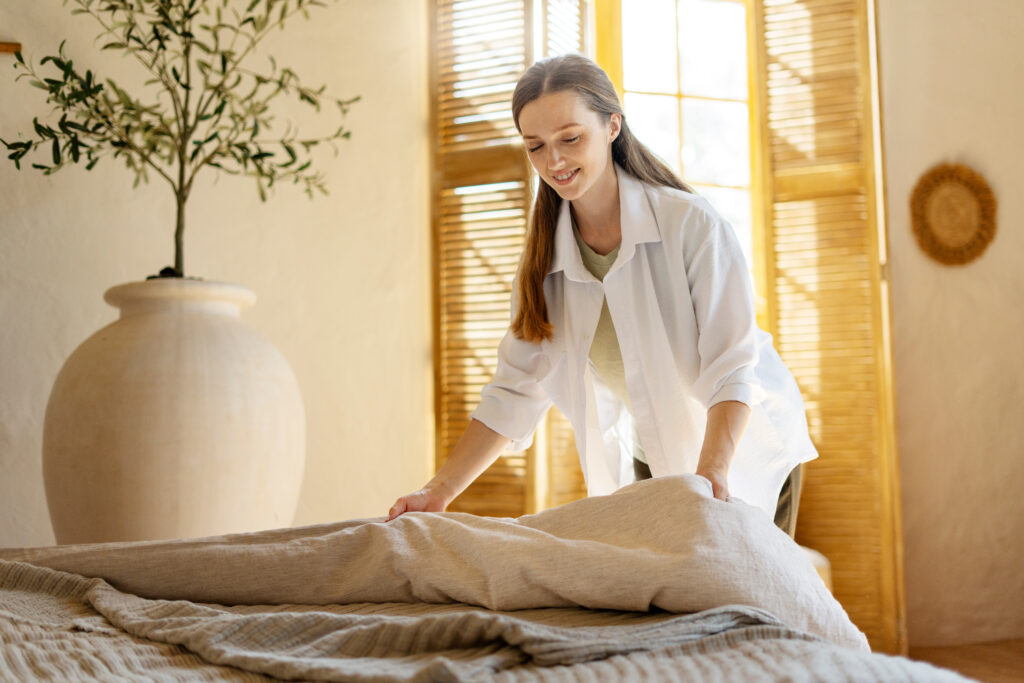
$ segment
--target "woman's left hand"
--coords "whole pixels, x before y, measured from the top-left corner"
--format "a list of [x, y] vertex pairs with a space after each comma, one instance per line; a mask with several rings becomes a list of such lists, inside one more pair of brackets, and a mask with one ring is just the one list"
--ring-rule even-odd
[[727, 477], [727, 473], [717, 468], [704, 468], [698, 467], [696, 474], [709, 480], [712, 486], [714, 498], [728, 502], [729, 496]]
[[750, 413], [750, 407], [740, 401], [726, 400], [715, 404], [708, 411], [708, 419], [704, 440], [695, 473], [711, 481], [714, 498], [727, 502], [729, 498], [727, 476], [731, 460]]

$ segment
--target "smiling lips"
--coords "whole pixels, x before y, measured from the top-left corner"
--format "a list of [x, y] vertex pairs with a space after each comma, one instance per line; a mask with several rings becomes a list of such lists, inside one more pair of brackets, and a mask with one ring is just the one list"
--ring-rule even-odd
[[572, 182], [578, 174], [579, 170], [578, 168], [570, 172], [568, 172], [562, 175], [551, 175], [552, 179], [559, 185], [566, 185]]

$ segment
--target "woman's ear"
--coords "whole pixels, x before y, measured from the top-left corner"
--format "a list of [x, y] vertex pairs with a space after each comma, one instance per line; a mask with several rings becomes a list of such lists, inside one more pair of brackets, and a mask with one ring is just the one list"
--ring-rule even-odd
[[610, 135], [609, 142], [613, 142], [618, 136], [621, 130], [621, 124], [622, 118], [620, 114], [616, 112], [611, 112], [609, 119], [609, 131]]

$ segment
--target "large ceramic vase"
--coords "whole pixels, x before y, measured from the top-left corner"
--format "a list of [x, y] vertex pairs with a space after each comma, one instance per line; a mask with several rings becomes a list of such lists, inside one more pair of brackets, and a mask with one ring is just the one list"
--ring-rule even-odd
[[48, 506], [58, 544], [198, 537], [289, 526], [292, 522], [304, 468], [305, 414], [296, 378], [284, 357], [265, 339], [240, 322], [240, 310], [255, 303], [255, 295], [246, 288], [231, 284], [183, 279], [158, 279], [115, 286], [104, 294], [105, 301], [120, 309], [120, 318], [89, 338], [71, 354], [57, 377], [46, 410], [43, 444], [43, 468]]

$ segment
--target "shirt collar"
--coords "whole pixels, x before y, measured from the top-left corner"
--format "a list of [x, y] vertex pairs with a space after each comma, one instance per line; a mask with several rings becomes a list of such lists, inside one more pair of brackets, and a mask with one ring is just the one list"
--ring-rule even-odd
[[[618, 257], [609, 272], [613, 271], [634, 256], [636, 244], [648, 242], [659, 242], [661, 238], [657, 223], [642, 182], [631, 175], [615, 163], [619, 194], [622, 239], [620, 244]], [[554, 250], [548, 274], [562, 270], [569, 279], [580, 282], [597, 281], [584, 266], [572, 229], [569, 201], [562, 200], [554, 238]]]

